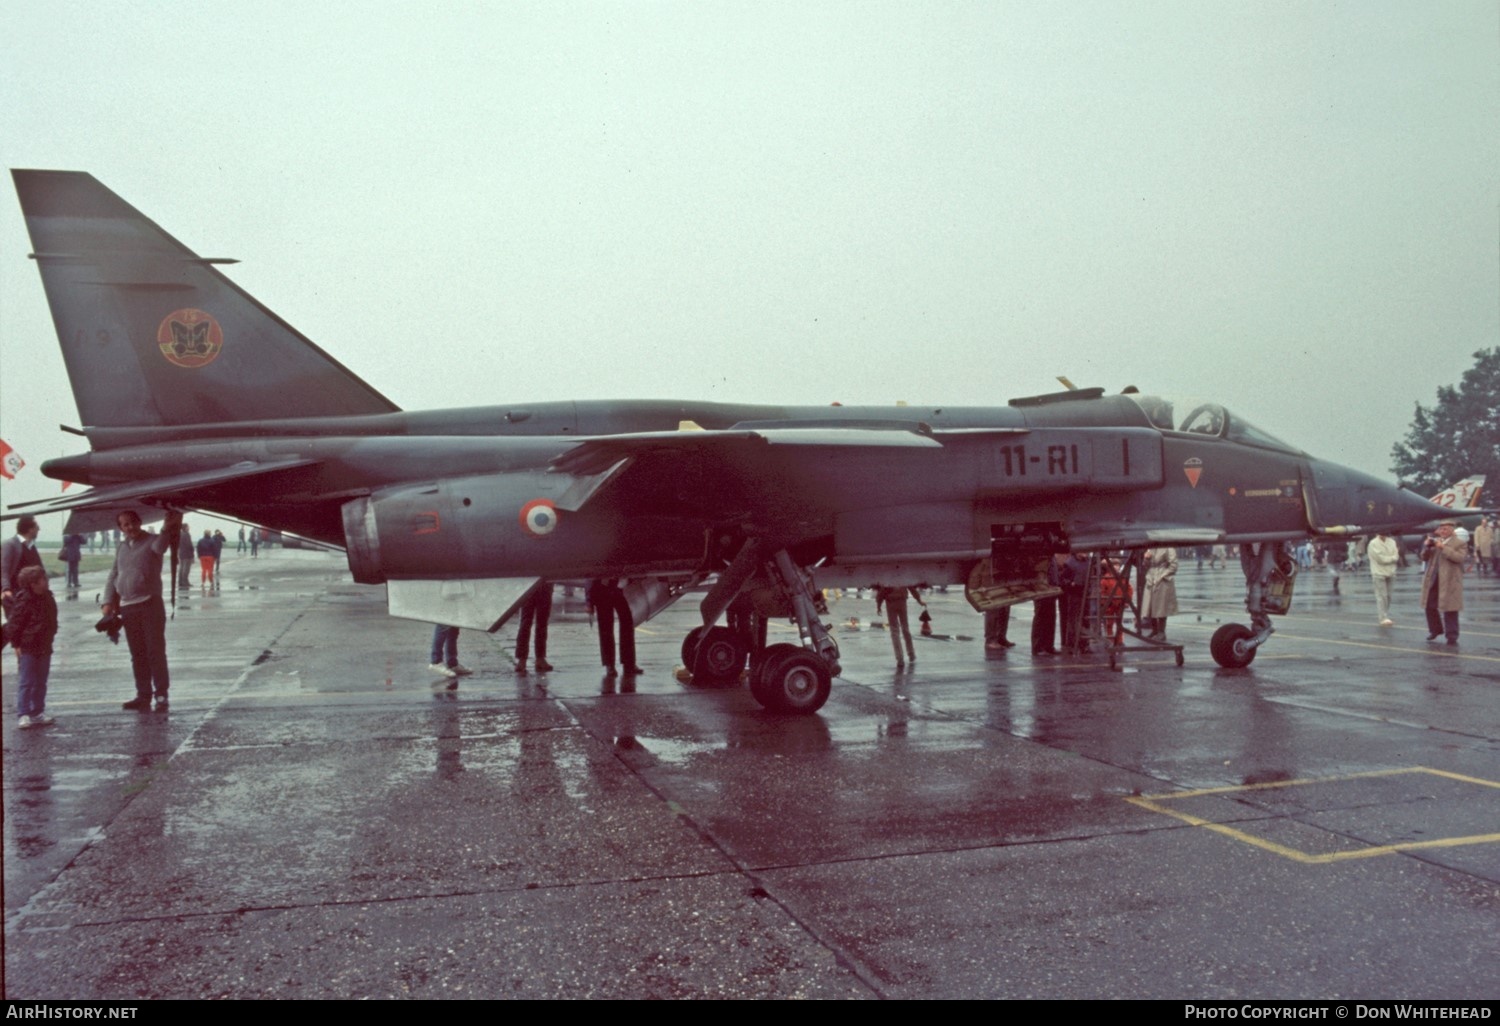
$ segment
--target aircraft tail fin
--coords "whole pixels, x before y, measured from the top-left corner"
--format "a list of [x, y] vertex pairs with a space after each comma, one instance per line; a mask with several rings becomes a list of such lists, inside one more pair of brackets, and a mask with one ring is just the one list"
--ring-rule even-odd
[[1431, 497], [1430, 501], [1449, 509], [1467, 510], [1476, 507], [1486, 479], [1486, 475], [1473, 475], [1458, 482]]
[[86, 428], [160, 426], [317, 416], [389, 413], [399, 408], [222, 275], [213, 265], [232, 261], [198, 256], [91, 176], [77, 171], [12, 170], [81, 419]]

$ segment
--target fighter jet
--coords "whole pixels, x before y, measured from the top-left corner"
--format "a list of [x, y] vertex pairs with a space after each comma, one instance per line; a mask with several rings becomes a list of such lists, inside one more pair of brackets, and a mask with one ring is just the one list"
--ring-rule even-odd
[[216, 266], [233, 261], [198, 256], [86, 173], [16, 169], [13, 174], [90, 451], [44, 463], [44, 474], [94, 487], [19, 511], [110, 509], [125, 503], [199, 509], [343, 547], [355, 581], [385, 585], [392, 615], [495, 631], [542, 580], [621, 578], [639, 623], [696, 584], [713, 581], [701, 604], [702, 625], [684, 640], [683, 657], [702, 676], [737, 676], [746, 661], [745, 635], [718, 623], [731, 605], [795, 619], [801, 643], [772, 645], [751, 660], [750, 690], [770, 710], [809, 714], [821, 707], [840, 668], [837, 642], [818, 616], [818, 587], [967, 583], [972, 596], [1009, 581], [1014, 602], [1052, 553], [1227, 543], [1241, 546], [1250, 624], [1221, 627], [1210, 648], [1223, 666], [1245, 666], [1273, 631], [1270, 614], [1286, 611], [1287, 542], [1319, 535], [1360, 534], [1427, 522], [1450, 511], [1367, 475], [1311, 457], [1218, 404], [1088, 389], [1019, 398], [997, 407], [810, 407], [643, 400], [548, 402], [436, 411], [403, 411], [230, 281]]

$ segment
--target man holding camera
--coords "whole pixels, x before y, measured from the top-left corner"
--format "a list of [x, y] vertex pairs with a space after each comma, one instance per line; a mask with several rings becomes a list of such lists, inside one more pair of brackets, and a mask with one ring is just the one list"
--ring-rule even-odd
[[1456, 535], [1457, 521], [1449, 519], [1441, 522], [1435, 533], [1424, 541], [1421, 557], [1425, 565], [1422, 584], [1421, 601], [1426, 613], [1429, 630], [1427, 639], [1430, 643], [1445, 634], [1448, 645], [1457, 645], [1459, 634], [1459, 613], [1463, 607], [1463, 574], [1468, 546]]

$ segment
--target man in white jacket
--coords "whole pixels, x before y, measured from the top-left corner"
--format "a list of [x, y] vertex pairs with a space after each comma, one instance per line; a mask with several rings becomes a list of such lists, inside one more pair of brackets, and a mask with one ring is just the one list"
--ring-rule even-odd
[[1377, 619], [1381, 627], [1394, 626], [1389, 616], [1394, 578], [1399, 557], [1399, 543], [1389, 534], [1381, 533], [1369, 542], [1366, 552], [1377, 605]]

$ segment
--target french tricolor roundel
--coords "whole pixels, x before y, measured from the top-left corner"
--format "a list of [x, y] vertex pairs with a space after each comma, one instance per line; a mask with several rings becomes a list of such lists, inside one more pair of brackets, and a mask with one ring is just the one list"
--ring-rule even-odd
[[519, 518], [523, 530], [532, 537], [543, 537], [551, 533], [557, 526], [559, 515], [552, 501], [548, 499], [539, 498], [526, 503], [521, 509]]

